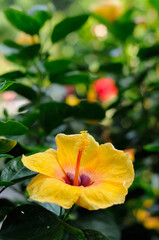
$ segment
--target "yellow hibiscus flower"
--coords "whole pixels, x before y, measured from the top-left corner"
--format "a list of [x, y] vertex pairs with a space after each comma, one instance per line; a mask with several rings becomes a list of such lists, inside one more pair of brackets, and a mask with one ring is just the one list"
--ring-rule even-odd
[[71, 208], [74, 203], [82, 207], [90, 210], [103, 209], [111, 206], [115, 204], [120, 204], [124, 202], [128, 187], [132, 184], [134, 177], [134, 173], [133, 166], [128, 154], [115, 149], [111, 143], [108, 143], [100, 145], [96, 142], [92, 136], [87, 133], [87, 131], [82, 131], [81, 134], [72, 135], [58, 134], [56, 137], [57, 151], [53, 149], [48, 149], [47, 151], [28, 156], [23, 156], [22, 161], [26, 167], [33, 171], [40, 172], [37, 176], [33, 178], [27, 188], [30, 198], [42, 202], [50, 202], [61, 206], [66, 209]]

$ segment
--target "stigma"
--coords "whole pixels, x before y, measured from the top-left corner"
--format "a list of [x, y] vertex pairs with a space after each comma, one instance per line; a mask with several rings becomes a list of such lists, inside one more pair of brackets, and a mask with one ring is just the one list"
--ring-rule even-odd
[[79, 139], [75, 146], [75, 150], [77, 151], [77, 158], [75, 171], [74, 184], [72, 185], [77, 186], [78, 186], [78, 182], [79, 174], [80, 164], [83, 153], [85, 153], [89, 146], [90, 142], [90, 140], [88, 136], [87, 131], [83, 131], [79, 132], [82, 134], [79, 137]]
[[80, 133], [82, 134], [79, 136], [79, 140], [77, 142], [75, 146], [75, 150], [78, 152], [81, 151], [82, 153], [86, 151], [89, 145], [90, 141], [90, 140], [88, 136], [87, 131], [81, 131]]

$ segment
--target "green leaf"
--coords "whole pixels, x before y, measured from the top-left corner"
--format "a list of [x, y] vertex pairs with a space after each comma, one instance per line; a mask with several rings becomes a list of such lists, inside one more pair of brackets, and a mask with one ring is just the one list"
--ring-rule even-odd
[[17, 55], [17, 57], [18, 57], [24, 60], [24, 61], [32, 59], [38, 55], [40, 48], [40, 44], [33, 44], [35, 45], [28, 46], [24, 46]]
[[120, 62], [116, 62], [112, 63], [114, 62], [108, 62], [110, 63], [105, 63], [101, 65], [99, 69], [102, 71], [113, 73], [117, 74], [121, 74], [122, 72], [123, 64]]
[[23, 46], [19, 44], [18, 44], [15, 42], [11, 40], [5, 39], [3, 42], [3, 44], [11, 48], [16, 49], [21, 49]]
[[[81, 209], [80, 215], [76, 221], [71, 221], [71, 225], [72, 225], [81, 229], [84, 231], [85, 230], [92, 230], [100, 232], [102, 234], [110, 240], [119, 240], [120, 238], [120, 232], [117, 225], [116, 224], [113, 220], [111, 216], [109, 215], [104, 211], [103, 210], [101, 211], [92, 212]], [[89, 234], [86, 234], [86, 238], [87, 236]], [[93, 234], [98, 234], [96, 233], [95, 233]], [[89, 237], [88, 239], [90, 239]]]
[[13, 41], [9, 40], [5, 40], [4, 42], [3, 40], [3, 44], [0, 44], [0, 52], [2, 52], [5, 56], [9, 56], [13, 54], [14, 56], [14, 54], [18, 54], [19, 51], [23, 48], [22, 46], [18, 44]]
[[[7, 58], [10, 61], [21, 63], [26, 66], [26, 61], [31, 60], [37, 56], [39, 52], [40, 48], [40, 44], [35, 44], [30, 46], [24, 45], [23, 46], [21, 45], [16, 44], [12, 41], [6, 42], [3, 43], [5, 44], [0, 44], [0, 50]], [[21, 77], [20, 75], [19, 77]]]
[[25, 134], [27, 132], [27, 128], [25, 126], [18, 122], [9, 120], [9, 121], [6, 122], [0, 121], [0, 135], [2, 136], [6, 135], [10, 136], [21, 135]]
[[66, 117], [70, 117], [68, 116], [72, 115], [72, 107], [64, 103], [54, 102], [50, 102], [42, 104], [39, 107], [40, 111], [39, 116], [39, 120], [41, 124], [41, 125], [47, 133], [51, 133], [49, 132], [52, 130], [61, 124], [63, 124], [62, 123]]
[[150, 47], [146, 47], [140, 48], [139, 52], [138, 53], [138, 57], [142, 60], [147, 60], [153, 57], [158, 57], [159, 53], [159, 44], [157, 44], [155, 45]]
[[85, 238], [83, 237], [85, 237], [82, 231], [81, 230], [71, 226], [68, 224], [64, 222], [63, 222], [65, 229], [65, 230], [73, 236], [76, 238], [74, 239], [80, 240], [84, 240]]
[[86, 101], [81, 101], [79, 104], [73, 107], [74, 113], [73, 111], [73, 116], [80, 119], [85, 119], [102, 120], [105, 116], [105, 111], [101, 106], [100, 104], [96, 103], [90, 103]]
[[6, 181], [0, 181], [0, 186], [5, 186], [6, 187], [10, 186], [14, 184], [14, 182]]
[[20, 157], [14, 159], [9, 161], [5, 166], [1, 173], [1, 181], [8, 182], [18, 182], [25, 179], [33, 177], [36, 173], [31, 171], [24, 166], [22, 162]]
[[[58, 216], [60, 216], [61, 211], [61, 207], [58, 205], [46, 202], [42, 203], [41, 202], [33, 201], [35, 202], [48, 210], [52, 212]], [[62, 216], [65, 212], [65, 210], [63, 207], [62, 210]]]
[[145, 145], [144, 148], [146, 151], [153, 152], [159, 152], [159, 140], [155, 142], [150, 144]]
[[34, 89], [30, 87], [20, 83], [17, 83], [15, 84], [10, 87], [9, 88], [8, 90], [14, 91], [20, 95], [30, 100], [31, 101], [36, 101], [37, 97], [37, 94], [35, 90]]
[[128, 10], [123, 16], [113, 23], [111, 23], [107, 20], [101, 16], [97, 14], [91, 13], [91, 17], [92, 16], [100, 22], [107, 26], [108, 30], [118, 39], [121, 41], [126, 41], [128, 37], [131, 37], [135, 27], [135, 24], [133, 20], [131, 20], [131, 16], [132, 10]]
[[24, 77], [25, 75], [23, 72], [19, 71], [10, 71], [12, 72], [8, 72], [2, 75], [0, 75], [0, 81], [1, 79], [4, 80], [11, 80]]
[[120, 18], [117, 19], [121, 22], [124, 22], [129, 21], [132, 17], [133, 14], [136, 9], [137, 11], [137, 8], [133, 7], [129, 8], [125, 13], [124, 11], [124, 15], [123, 13]]
[[133, 19], [132, 18], [133, 8], [130, 9], [123, 14], [119, 19], [112, 24], [112, 28], [111, 30], [115, 37], [122, 41], [123, 42], [127, 40], [127, 38], [131, 37], [133, 34], [134, 29], [135, 27], [135, 23]]
[[11, 24], [17, 28], [18, 29], [25, 32], [31, 35], [38, 34], [40, 26], [39, 25], [37, 21], [32, 18], [32, 17], [21, 11], [14, 9], [8, 9], [4, 11], [5, 15]]
[[0, 220], [1, 222], [8, 213], [9, 215], [9, 212], [11, 212], [15, 206], [14, 205], [12, 202], [4, 198], [0, 199]]
[[36, 20], [40, 26], [41, 27], [43, 26], [46, 21], [52, 17], [52, 13], [49, 9], [48, 6], [44, 5], [36, 5], [32, 7], [28, 12], [28, 14], [32, 16], [32, 18]]
[[135, 26], [135, 25], [134, 21], [130, 20], [128, 21], [116, 21], [113, 25], [112, 32], [116, 38], [117, 38], [122, 41], [126, 41], [128, 37], [131, 37], [133, 33]]
[[106, 19], [100, 15], [96, 14], [92, 12], [91, 15], [91, 16], [100, 22], [107, 26], [108, 30], [111, 31], [112, 27], [112, 23], [111, 23]]
[[14, 148], [17, 143], [16, 141], [8, 139], [0, 139], [0, 154], [4, 154], [8, 152], [12, 149]]
[[72, 107], [64, 103], [54, 102], [50, 102], [42, 104], [39, 107], [40, 112], [39, 115], [39, 120], [46, 133], [50, 133], [51, 131], [52, 130], [62, 124], [65, 119], [69, 117], [73, 117], [81, 119], [94, 120], [100, 120], [104, 118], [105, 116], [105, 110], [97, 103], [89, 103], [85, 101], [81, 101], [79, 105]]
[[50, 61], [45, 63], [46, 70], [51, 74], [55, 74], [60, 73], [66, 70], [67, 69], [69, 64], [70, 64], [70, 60], [64, 59], [59, 59], [61, 60], [56, 60]]
[[35, 111], [33, 111], [29, 113], [26, 114], [21, 122], [23, 124], [28, 127], [32, 126], [38, 119], [39, 113], [38, 109], [37, 111], [36, 109]]
[[30, 239], [35, 240], [62, 240], [64, 231], [64, 227], [62, 221], [60, 221], [56, 215], [48, 211], [42, 207], [41, 206], [33, 205], [24, 205], [16, 208], [11, 212], [9, 214], [2, 224], [2, 226], [0, 234], [0, 239], [15, 240], [26, 240]]
[[97, 239], [102, 240], [110, 240], [101, 233], [97, 231], [93, 230], [86, 230], [88, 229], [84, 230], [83, 231], [85, 235], [85, 240], [99, 240]]
[[0, 82], [0, 93], [4, 91], [14, 83], [13, 81], [3, 81], [5, 82]]
[[64, 74], [60, 74], [59, 76], [55, 76], [51, 77], [51, 80], [54, 82], [61, 84], [70, 85], [74, 85], [82, 83], [83, 84], [89, 84], [89, 75], [86, 73], [75, 71], [77, 72], [71, 72]]
[[53, 43], [54, 43], [64, 38], [70, 33], [77, 30], [82, 27], [82, 26], [87, 20], [89, 16], [88, 14], [82, 14], [84, 15], [75, 16], [66, 18], [55, 26], [54, 30], [53, 30], [51, 38]]
[[6, 154], [0, 154], [0, 158], [14, 158], [12, 155]]
[[157, 0], [149, 0], [150, 4], [155, 8], [156, 8], [156, 9], [159, 13], [159, 1]]
[[7, 59], [14, 62], [15, 61], [19, 61], [24, 63], [22, 64], [26, 63], [26, 61], [34, 59], [38, 54], [40, 49], [40, 44], [33, 44], [35, 45], [27, 46], [23, 46], [18, 52], [11, 54], [7, 56]]

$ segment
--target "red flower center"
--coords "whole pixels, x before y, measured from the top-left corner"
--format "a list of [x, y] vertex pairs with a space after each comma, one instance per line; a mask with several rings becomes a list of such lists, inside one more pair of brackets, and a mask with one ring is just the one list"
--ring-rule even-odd
[[[92, 182], [90, 177], [84, 174], [81, 174], [78, 178], [78, 186], [82, 186], [87, 187], [93, 184], [93, 182]], [[74, 181], [75, 175], [74, 173], [69, 173], [69, 171], [63, 179], [65, 182], [65, 183], [73, 186], [74, 185]]]

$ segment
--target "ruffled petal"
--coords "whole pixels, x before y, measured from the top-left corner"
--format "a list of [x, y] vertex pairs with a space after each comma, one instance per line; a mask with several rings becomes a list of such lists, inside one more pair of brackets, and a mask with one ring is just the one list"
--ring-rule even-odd
[[83, 187], [82, 189], [82, 193], [80, 197], [76, 203], [77, 204], [80, 206], [89, 210], [93, 210], [102, 209], [109, 207], [115, 204], [120, 204], [124, 202], [125, 201], [125, 197], [127, 193], [127, 190], [122, 184], [118, 183], [113, 183], [104, 181], [102, 182], [96, 183], [88, 187]]
[[[75, 169], [77, 158], [78, 151], [77, 148], [78, 142], [80, 141], [81, 135], [82, 134], [72, 135], [58, 134], [56, 137], [57, 150], [58, 160], [63, 169], [67, 172], [72, 171], [76, 170]], [[80, 167], [84, 165], [86, 163], [84, 162], [89, 162], [94, 154], [99, 145], [94, 139], [91, 135], [87, 134], [87, 136], [89, 139], [89, 144], [87, 147], [87, 148], [82, 155], [80, 166]]]
[[63, 181], [57, 179], [51, 178], [41, 174], [38, 174], [37, 176], [33, 178], [29, 185], [28, 184], [27, 190], [31, 199], [42, 202], [48, 202], [62, 206], [62, 207], [67, 209], [72, 207], [72, 206], [77, 200], [81, 194], [81, 188], [79, 187], [75, 187], [67, 184]]
[[22, 159], [23, 164], [29, 169], [33, 171], [38, 172], [51, 177], [59, 178], [63, 178], [65, 175], [60, 166], [57, 160], [57, 153], [55, 150], [51, 149], [47, 150], [48, 151], [38, 153], [28, 156], [23, 156]]
[[128, 154], [123, 152], [123, 151], [116, 150], [111, 143], [108, 143], [104, 144], [99, 146], [99, 147], [92, 158], [90, 162], [86, 162], [82, 169], [81, 167], [81, 172], [89, 173], [90, 176], [93, 181], [104, 180], [110, 181], [116, 183], [120, 183], [124, 185], [127, 188], [131, 185], [134, 179], [134, 171], [132, 162], [130, 159]]

